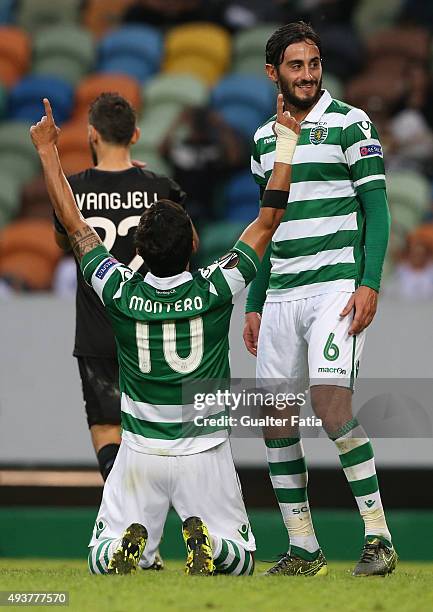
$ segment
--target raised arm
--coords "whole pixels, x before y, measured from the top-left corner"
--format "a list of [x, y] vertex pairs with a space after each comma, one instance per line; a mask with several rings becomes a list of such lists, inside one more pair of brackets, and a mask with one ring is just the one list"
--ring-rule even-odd
[[77, 206], [70, 186], [63, 172], [57, 150], [57, 141], [60, 130], [55, 124], [50, 103], [46, 97], [43, 101], [45, 109], [45, 114], [38, 123], [30, 128], [31, 139], [40, 157], [48, 192], [57, 217], [67, 233], [70, 244], [78, 261], [88, 252], [102, 243], [96, 232], [90, 227], [81, 214]]
[[275, 160], [272, 173], [270, 177], [264, 193], [259, 214], [256, 220], [251, 223], [241, 235], [240, 240], [252, 247], [256, 252], [260, 259], [262, 259], [268, 245], [283, 216], [288, 200], [291, 175], [291, 164], [300, 131], [300, 125], [284, 108], [283, 94], [279, 94], [277, 100], [277, 116], [274, 128], [277, 138]]

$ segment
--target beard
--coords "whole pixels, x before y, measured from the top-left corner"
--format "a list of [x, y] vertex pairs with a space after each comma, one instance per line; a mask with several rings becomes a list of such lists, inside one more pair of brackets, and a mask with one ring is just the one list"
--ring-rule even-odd
[[96, 149], [90, 140], [89, 141], [89, 145], [92, 159], [94, 166], [97, 166], [98, 164], [98, 159]]
[[300, 110], [307, 110], [313, 107], [317, 102], [321, 96], [322, 82], [322, 76], [319, 81], [313, 80], [308, 81], [304, 80], [298, 82], [297, 85], [304, 85], [311, 84], [316, 85], [316, 92], [312, 97], [306, 98], [299, 98], [294, 92], [295, 88], [295, 84], [290, 84], [280, 76], [278, 83], [280, 90], [284, 97], [285, 101], [294, 107]]

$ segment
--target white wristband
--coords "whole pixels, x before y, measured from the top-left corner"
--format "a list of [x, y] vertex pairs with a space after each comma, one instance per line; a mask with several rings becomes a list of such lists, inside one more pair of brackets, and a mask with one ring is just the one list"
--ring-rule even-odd
[[274, 129], [277, 136], [276, 143], [275, 161], [280, 163], [291, 164], [299, 136], [291, 129], [277, 122], [274, 124]]

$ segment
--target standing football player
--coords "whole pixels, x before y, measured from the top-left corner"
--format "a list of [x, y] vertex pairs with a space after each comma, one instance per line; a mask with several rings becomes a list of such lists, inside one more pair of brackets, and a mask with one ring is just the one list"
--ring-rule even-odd
[[[88, 136], [95, 167], [68, 178], [81, 214], [102, 238], [105, 246], [118, 260], [128, 265], [134, 270], [143, 270], [143, 259], [136, 254], [133, 242], [134, 231], [143, 212], [159, 199], [165, 197], [183, 205], [185, 195], [178, 185], [170, 179], [133, 165], [131, 161], [130, 148], [139, 138], [134, 109], [123, 97], [113, 93], [103, 93], [92, 104], [89, 111]], [[112, 326], [100, 301], [92, 289], [85, 283], [77, 261], [76, 328], [74, 354], [78, 362], [88, 424], [102, 477], [106, 480], [116, 458], [120, 443], [120, 399], [117, 354]], [[62, 249], [69, 250], [70, 244], [66, 231], [55, 217], [56, 241]], [[162, 569], [162, 562], [158, 555], [154, 569]]]
[[214, 417], [225, 414], [225, 406], [215, 407], [209, 402], [200, 413], [200, 425], [193, 405], [185, 401], [185, 385], [201, 379], [205, 385], [211, 378], [226, 384], [229, 378], [228, 337], [233, 299], [254, 277], [259, 263], [287, 205], [292, 160], [300, 129], [299, 124], [283, 108], [283, 97], [279, 96], [275, 130], [278, 137], [274, 168], [265, 191], [259, 215], [242, 234], [231, 253], [193, 276], [188, 270], [193, 247], [193, 230], [191, 220], [181, 206], [167, 199], [160, 200], [141, 215], [134, 242], [150, 271], [143, 277], [114, 258], [76, 206], [72, 191], [63, 174], [56, 147], [58, 133], [48, 100], [44, 100], [46, 115], [30, 131], [41, 160], [49, 194], [58, 218], [66, 231], [84, 277], [103, 304], [113, 325], [119, 356], [122, 421], [122, 440], [118, 456], [104, 488], [103, 498], [90, 544], [89, 567], [91, 572], [128, 574], [135, 570], [142, 555], [145, 566], [152, 566], [169, 507], [173, 506], [183, 522], [183, 535], [187, 550], [186, 573], [208, 575], [215, 572], [236, 575], [251, 575], [254, 566], [253, 553], [255, 546], [234, 465], [225, 421]]
[[[302, 22], [282, 26], [269, 39], [266, 48], [266, 68], [268, 76], [283, 94], [285, 107], [301, 125], [301, 136], [293, 159], [292, 180], [288, 207], [250, 291], [247, 302], [244, 338], [248, 350], [257, 357], [257, 376], [258, 380], [283, 379], [290, 382], [295, 393], [310, 387], [312, 408], [336, 447], [343, 468], [365, 525], [364, 550], [353, 574], [357, 576], [382, 575], [393, 572], [397, 561], [381, 500], [372, 446], [365, 431], [352, 415], [352, 392], [365, 339], [365, 331], [375, 315], [383, 263], [389, 236], [390, 220], [387, 201], [382, 149], [376, 129], [365, 112], [334, 99], [322, 86], [321, 41], [311, 27]], [[300, 434], [287, 430], [270, 437], [264, 432], [271, 479], [289, 535], [290, 549], [267, 574], [312, 575], [327, 573], [326, 561], [314, 533], [307, 496], [307, 470]], [[272, 129], [275, 118], [271, 118], [255, 132], [251, 171], [263, 194], [275, 160], [275, 136]]]

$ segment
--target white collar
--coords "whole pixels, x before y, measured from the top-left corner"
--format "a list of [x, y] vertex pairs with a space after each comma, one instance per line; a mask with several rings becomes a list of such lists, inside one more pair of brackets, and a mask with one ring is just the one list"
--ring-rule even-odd
[[164, 290], [173, 288], [190, 281], [192, 277], [191, 273], [187, 271], [183, 271], [182, 273], [173, 276], [167, 277], [158, 277], [149, 272], [145, 275], [144, 280], [145, 282], [155, 288]]
[[332, 102], [332, 98], [329, 92], [325, 88], [320, 98], [316, 104], [311, 110], [308, 114], [300, 123], [318, 123], [322, 117], [325, 112]]

